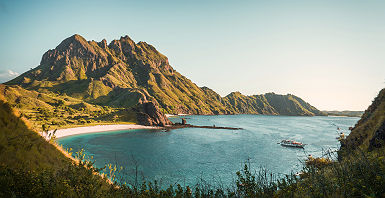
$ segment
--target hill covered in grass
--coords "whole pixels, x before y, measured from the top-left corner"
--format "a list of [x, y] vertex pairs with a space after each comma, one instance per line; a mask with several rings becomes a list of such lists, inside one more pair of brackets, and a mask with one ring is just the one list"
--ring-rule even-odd
[[300, 98], [290, 94], [285, 95], [281, 95], [273, 93], [269, 93], [258, 95], [246, 96], [238, 92], [233, 92], [228, 95], [222, 99], [222, 103], [225, 105], [226, 109], [231, 109], [231, 112], [242, 114], [255, 114], [278, 115], [303, 116], [324, 115], [323, 113]]
[[171, 67], [166, 56], [157, 51], [153, 46], [144, 42], [136, 43], [127, 36], [111, 41], [108, 45], [106, 39], [99, 42], [86, 40], [81, 36], [76, 34], [61, 42], [55, 49], [48, 50], [43, 56], [40, 65], [5, 84], [12, 85], [18, 85], [26, 89], [37, 91], [41, 93], [53, 93], [64, 94], [91, 104], [116, 108], [130, 108], [136, 105], [151, 101], [164, 113], [179, 114], [177, 113], [192, 114], [258, 114], [281, 115], [324, 115], [323, 113], [301, 99], [293, 95], [280, 95], [272, 93], [260, 95], [248, 96], [243, 95], [238, 92], [234, 92], [223, 98], [211, 89], [205, 87], [201, 88]]
[[354, 127], [351, 132], [349, 136], [345, 140], [341, 142], [341, 149], [340, 153], [341, 157], [348, 155], [355, 150], [372, 151], [376, 152], [377, 150], [381, 150], [385, 151], [384, 143], [385, 141], [385, 88], [379, 92], [378, 96], [374, 99], [372, 103], [364, 113], [361, 118]]
[[27, 90], [19, 86], [9, 86], [0, 84], [0, 96], [12, 107], [17, 109], [24, 117], [30, 121], [32, 129], [41, 131], [41, 125], [49, 125], [55, 128], [64, 128], [68, 126], [75, 127], [73, 126], [81, 125], [104, 124], [121, 122], [130, 123], [138, 123], [135, 112], [133, 111], [128, 111], [123, 108], [115, 108], [87, 103], [82, 100], [71, 97], [65, 94], [57, 94], [50, 92], [42, 93], [32, 90]]
[[59, 94], [51, 92], [40, 92], [33, 90], [28, 90], [16, 85], [6, 85], [0, 84], [0, 96], [11, 106], [18, 109], [22, 113], [24, 117], [31, 121], [32, 127], [37, 130], [41, 130], [42, 125], [48, 125], [54, 128], [60, 128], [73, 127], [87, 125], [110, 124], [132, 124], [153, 125], [162, 126], [170, 124], [170, 122], [154, 103], [150, 102], [139, 103], [129, 108], [104, 106], [88, 103], [80, 99], [74, 98], [65, 94]]
[[14, 168], [23, 168], [27, 167], [32, 170], [48, 168], [60, 169], [64, 167], [64, 166], [71, 161], [61, 153], [52, 145], [47, 142], [35, 132], [31, 130], [29, 125], [24, 116], [19, 112], [13, 109], [9, 104], [4, 102], [4, 100], [0, 100], [0, 165], [6, 166], [10, 166]]
[[80, 151], [76, 162], [72, 160], [59, 150], [59, 147], [41, 137], [36, 131], [32, 130], [30, 125], [22, 113], [16, 110], [0, 96], [0, 197], [109, 197], [114, 196], [114, 190], [116, 186], [111, 184], [104, 178], [97, 174], [99, 170], [92, 167], [92, 162], [84, 160], [83, 155]]

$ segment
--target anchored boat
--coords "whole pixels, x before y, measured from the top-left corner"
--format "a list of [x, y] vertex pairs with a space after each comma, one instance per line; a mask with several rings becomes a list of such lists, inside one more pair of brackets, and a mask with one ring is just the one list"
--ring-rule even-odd
[[303, 143], [292, 140], [283, 140], [280, 142], [281, 146], [291, 147], [300, 148], [305, 148], [303, 147], [307, 144], [303, 144]]

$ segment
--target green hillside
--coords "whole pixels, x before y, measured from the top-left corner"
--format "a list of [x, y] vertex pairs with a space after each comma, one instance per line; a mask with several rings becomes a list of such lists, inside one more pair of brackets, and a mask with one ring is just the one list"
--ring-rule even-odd
[[0, 101], [0, 165], [6, 166], [10, 166], [14, 168], [22, 168], [27, 167], [34, 170], [36, 169], [51, 168], [59, 169], [64, 167], [64, 166], [71, 161], [63, 155], [52, 145], [48, 143], [35, 132], [30, 129], [26, 124], [23, 115], [13, 110], [9, 104], [1, 100]]
[[83, 161], [83, 154], [79, 152], [78, 161], [74, 161], [66, 156], [53, 144], [45, 140], [36, 132], [30, 129], [29, 125], [24, 116], [13, 108], [0, 96], [0, 197], [109, 197], [114, 196], [115, 190], [115, 186], [108, 183], [107, 180], [96, 174], [97, 170], [92, 167], [93, 162], [87, 161]]
[[233, 92], [221, 100], [226, 109], [230, 109], [232, 113], [245, 114], [256, 114], [279, 115], [292, 115], [290, 116], [298, 115], [305, 116], [324, 115], [323, 113], [301, 99], [300, 98], [290, 94], [285, 95], [281, 95], [273, 93], [262, 94], [260, 95], [247, 96], [243, 95], [239, 92]]
[[385, 151], [384, 143], [385, 141], [385, 89], [382, 89], [372, 103], [364, 113], [361, 118], [352, 130], [349, 136], [345, 140], [341, 142], [341, 148], [340, 155], [343, 156], [347, 155], [353, 151], [358, 149], [366, 151], [381, 150]]
[[126, 110], [125, 108], [115, 108], [90, 104], [79, 99], [73, 98], [65, 94], [56, 94], [51, 92], [47, 93], [42, 93], [32, 90], [27, 90], [17, 85], [9, 86], [0, 84], [0, 97], [4, 99], [10, 106], [16, 108], [23, 116], [30, 121], [32, 129], [40, 131], [43, 124], [44, 125], [51, 126], [52, 129], [57, 128], [64, 128], [69, 126], [74, 127], [80, 125], [91, 125], [117, 123], [138, 123], [136, 116], [134, 111], [130, 109]]
[[40, 65], [5, 84], [12, 85], [18, 85], [29, 90], [33, 90], [43, 93], [54, 93], [65, 94], [73, 98], [92, 104], [117, 108], [129, 108], [145, 102], [151, 101], [158, 105], [164, 113], [205, 114], [237, 114], [242, 113], [247, 114], [294, 115], [325, 115], [299, 98], [292, 95], [278, 95], [271, 93], [262, 95], [248, 96], [241, 95], [238, 91], [223, 98], [209, 88], [200, 88], [190, 80], [173, 69], [170, 65], [167, 58], [153, 47], [145, 42], [136, 43], [127, 36], [114, 40], [107, 44], [106, 39], [100, 42], [88, 41], [76, 34], [61, 42], [55, 49], [49, 50], [43, 55]]

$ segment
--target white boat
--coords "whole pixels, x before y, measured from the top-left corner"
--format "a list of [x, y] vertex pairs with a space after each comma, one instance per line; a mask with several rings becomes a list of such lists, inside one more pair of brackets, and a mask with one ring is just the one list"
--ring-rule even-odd
[[303, 143], [292, 140], [283, 140], [280, 142], [281, 146], [293, 147], [298, 148], [305, 148], [303, 147], [307, 144], [303, 144]]

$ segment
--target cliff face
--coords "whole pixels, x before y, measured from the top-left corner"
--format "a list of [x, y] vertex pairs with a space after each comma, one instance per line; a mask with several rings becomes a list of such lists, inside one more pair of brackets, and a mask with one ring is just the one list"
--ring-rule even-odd
[[167, 57], [160, 53], [152, 46], [144, 42], [136, 43], [127, 36], [114, 40], [108, 44], [105, 39], [99, 42], [87, 41], [79, 35], [75, 34], [61, 42], [55, 49], [49, 50], [43, 55], [40, 65], [12, 80], [6, 83], [12, 85], [20, 85], [25, 88], [45, 92], [56, 92], [63, 93], [90, 103], [115, 107], [131, 107], [152, 101], [162, 112], [173, 113], [200, 114], [231, 114], [238, 113], [282, 115], [322, 115], [321, 112], [299, 98], [292, 95], [282, 95], [270, 94], [250, 96], [245, 96], [239, 93], [233, 93], [223, 98], [209, 88], [201, 88], [172, 68], [169, 63]]
[[137, 113], [137, 118], [138, 122], [144, 125], [151, 126], [161, 126], [172, 125], [172, 122], [165, 116], [163, 112], [161, 112], [157, 106], [152, 102], [149, 102], [138, 105], [136, 108], [134, 108]]
[[365, 151], [371, 151], [380, 148], [384, 148], [385, 136], [385, 90], [383, 88], [373, 102], [364, 113], [361, 118], [354, 127], [351, 132], [349, 136], [345, 140], [341, 142], [341, 149], [339, 154], [342, 156], [346, 154], [351, 151], [359, 148]]

